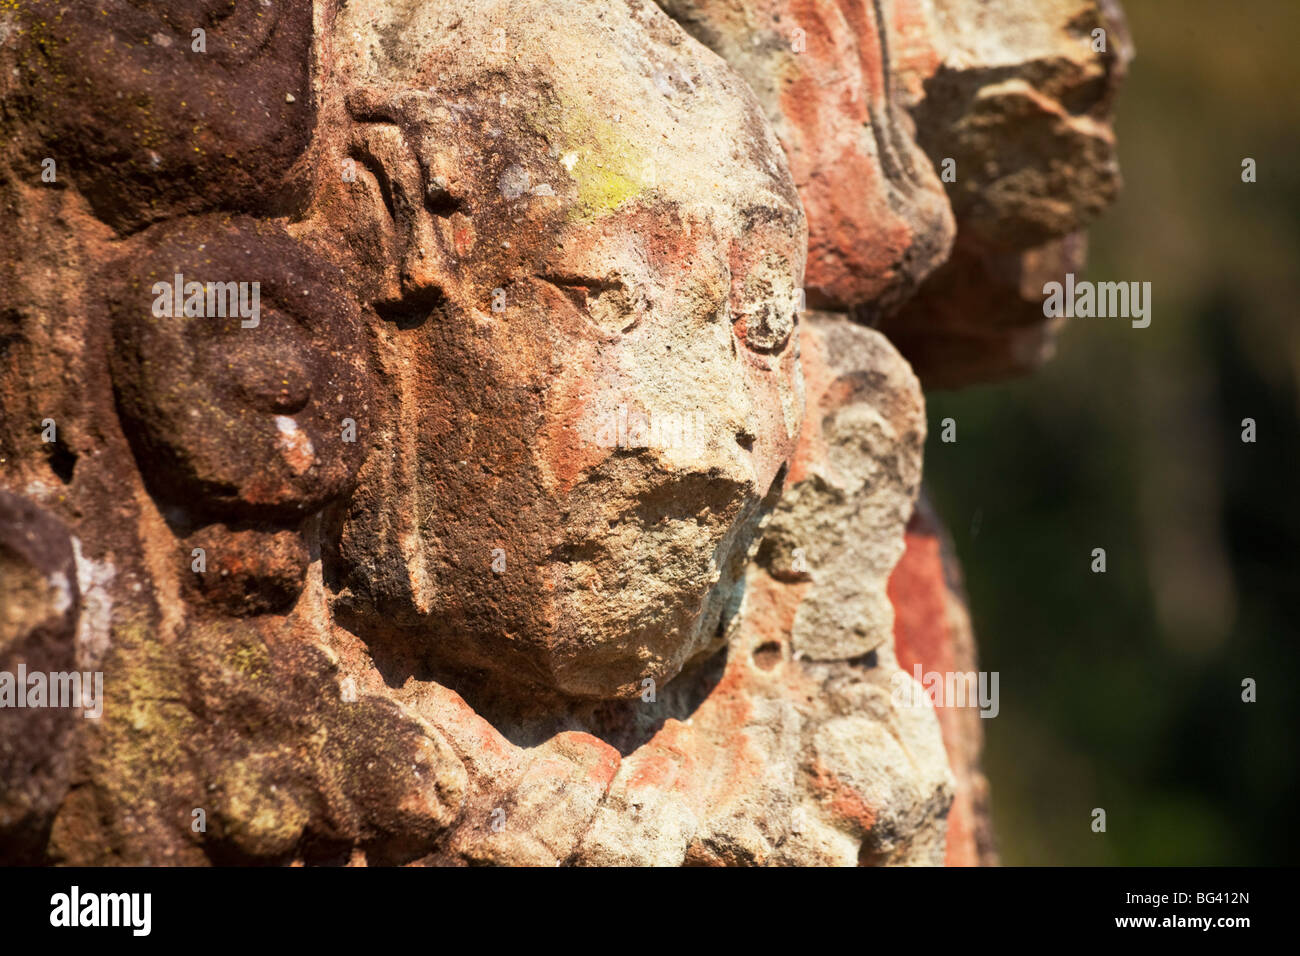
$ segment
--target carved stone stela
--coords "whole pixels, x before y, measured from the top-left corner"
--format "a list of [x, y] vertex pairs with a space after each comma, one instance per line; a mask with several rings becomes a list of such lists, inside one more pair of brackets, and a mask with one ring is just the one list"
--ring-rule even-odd
[[973, 671], [974, 648], [943, 532], [920, 497], [925, 385], [967, 384], [1025, 371], [1046, 357], [1059, 320], [1043, 318], [1038, 288], [1082, 263], [1085, 227], [1119, 189], [1109, 118], [1130, 52], [1121, 14], [1110, 0], [347, 0], [108, 0], [93, 4], [38, 0], [0, 13], [0, 862], [231, 864], [829, 865], [991, 862], [978, 716], [900, 696], [914, 665]]

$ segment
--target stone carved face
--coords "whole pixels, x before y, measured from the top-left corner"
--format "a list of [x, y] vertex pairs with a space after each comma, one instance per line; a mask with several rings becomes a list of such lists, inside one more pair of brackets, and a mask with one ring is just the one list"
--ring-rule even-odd
[[[152, 227], [104, 271], [112, 324], [112, 369], [119, 412], [139, 459], [149, 463], [143, 475], [155, 496], [202, 516], [278, 522], [299, 519], [346, 492], [354, 483], [362, 452], [361, 445], [341, 440], [346, 419], [366, 427], [365, 398], [370, 388], [364, 363], [350, 343], [358, 341], [359, 308], [338, 287], [328, 262], [311, 254], [272, 221], [207, 216], [183, 218]], [[251, 282], [207, 287], [223, 315], [187, 315], [172, 303], [176, 285], [246, 276], [258, 283], [257, 310], [253, 315]]]
[[[329, 860], [360, 845], [374, 862], [438, 852], [477, 862], [846, 862], [934, 858], [949, 800], [948, 770], [929, 712], [899, 712], [885, 701], [885, 680], [896, 668], [883, 589], [918, 476], [923, 412], [907, 366], [869, 331], [824, 314], [803, 324], [810, 397], [802, 450], [788, 467], [803, 409], [794, 303], [803, 278], [804, 218], [783, 159], [746, 84], [660, 14], [734, 10], [729, 0], [583, 2], [395, 0], [276, 4], [263, 0], [108, 0], [90, 7], [36, 0], [0, 19], [0, 124], [5, 131], [0, 187], [14, 224], [0, 236], [0, 462], [17, 497], [0, 492], [0, 657], [62, 669], [105, 662], [115, 674], [104, 732], [75, 738], [66, 715], [14, 710], [0, 791], [0, 845], [42, 861]], [[810, 291], [824, 306], [864, 308], [912, 291], [947, 251], [948, 215], [905, 135], [929, 53], [911, 0], [745, 0], [745, 13], [781, 26], [758, 38], [747, 21], [721, 52], [768, 101], [764, 61], [787, 40], [785, 6], [805, 13], [810, 70], [768, 105], [815, 223]], [[720, 642], [750, 545], [783, 483], [793, 485], [769, 527], [728, 652], [664, 690], [661, 709], [556, 703], [532, 688], [597, 699], [634, 694]], [[253, 334], [231, 316], [150, 313], [153, 282], [182, 272], [190, 280], [262, 284], [262, 319]], [[456, 668], [510, 680], [520, 720], [465, 720], [468, 707], [430, 685]], [[1064, 63], [1061, 107], [1087, 105], [1091, 74]], [[33, 450], [29, 424], [47, 411], [59, 418], [60, 444]], [[197, 799], [212, 803], [212, 826], [200, 851], [185, 825]], [[417, 680], [396, 688], [393, 649], [424, 658]], [[36, 186], [27, 173], [50, 153], [59, 156], [59, 180]], [[792, 560], [812, 536], [824, 559], [813, 574]], [[513, 826], [488, 836], [478, 821], [505, 804]], [[1010, 204], [1012, 224], [1034, 219], [1034, 191]], [[56, 814], [53, 857], [41, 858], [45, 829]], [[374, 651], [328, 625], [331, 611]], [[188, 46], [195, 23], [206, 29], [206, 52]], [[520, 722], [541, 747], [512, 746]], [[327, 595], [315, 567], [317, 527]]]
[[[556, 6], [538, 2], [472, 5], [432, 1], [407, 4], [349, 3], [322, 44], [321, 183], [301, 236], [308, 241], [343, 238], [358, 260], [350, 272], [356, 294], [375, 310], [370, 346], [383, 383], [372, 444], [356, 493], [325, 523], [326, 572], [341, 618], [360, 633], [396, 635], [441, 667], [468, 668], [582, 697], [632, 696], [645, 678], [666, 681], [697, 653], [714, 646], [767, 500], [775, 499], [795, 440], [803, 402], [794, 331], [806, 240], [803, 214], [778, 147], [745, 85], [713, 55], [681, 34], [654, 4]], [[598, 89], [587, 80], [593, 60], [607, 65]]]

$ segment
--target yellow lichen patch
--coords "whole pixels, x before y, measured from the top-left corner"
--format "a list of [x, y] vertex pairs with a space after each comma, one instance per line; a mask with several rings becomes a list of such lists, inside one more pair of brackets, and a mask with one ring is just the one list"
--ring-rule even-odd
[[256, 754], [249, 758], [224, 764], [217, 776], [215, 789], [218, 813], [228, 838], [237, 844], [244, 852], [259, 856], [273, 856], [291, 851], [309, 822], [310, 814], [293, 793], [275, 785], [272, 774], [277, 761], [276, 754]]
[[270, 660], [266, 647], [254, 638], [251, 637], [233, 646], [225, 658], [227, 665], [252, 680], [264, 680], [269, 676]]
[[561, 97], [555, 118], [561, 141], [561, 162], [578, 187], [577, 205], [571, 217], [577, 219], [595, 219], [612, 212], [626, 202], [648, 192], [653, 186], [652, 168], [648, 152], [628, 139], [614, 124]]

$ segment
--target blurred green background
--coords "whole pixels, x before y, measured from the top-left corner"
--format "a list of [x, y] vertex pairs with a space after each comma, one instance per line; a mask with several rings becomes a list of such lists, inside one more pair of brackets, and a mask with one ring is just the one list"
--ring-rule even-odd
[[[1066, 327], [1056, 359], [1027, 380], [930, 395], [927, 482], [962, 559], [983, 669], [1000, 671], [1001, 715], [983, 723], [996, 831], [1005, 864], [1294, 864], [1300, 842], [1294, 802], [1300, 791], [1300, 630], [1295, 622], [1300, 596], [1300, 340], [1300, 53], [1300, 0], [1129, 0], [1125, 4], [1137, 51], [1120, 103], [1117, 131], [1126, 187], [1118, 203], [1092, 228], [1087, 279], [1152, 281], [1152, 324], [1137, 330], [1121, 319], [1075, 319]], [[957, 421], [957, 443], [939, 442], [939, 421], [948, 416]], [[1106, 548], [1107, 574], [1091, 574], [1091, 550]], [[1257, 183], [1240, 181], [1244, 157], [1258, 161]], [[1242, 703], [1241, 681], [1258, 681], [1258, 703]], [[1090, 830], [1095, 806], [1107, 811], [1107, 833]], [[1257, 443], [1240, 441], [1245, 417], [1257, 421]]]

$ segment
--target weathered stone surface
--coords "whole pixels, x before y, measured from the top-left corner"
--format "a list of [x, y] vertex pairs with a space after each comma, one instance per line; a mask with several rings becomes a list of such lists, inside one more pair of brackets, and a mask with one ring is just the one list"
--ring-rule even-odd
[[105, 0], [95, 5], [35, 0], [18, 6], [13, 34], [18, 43], [15, 70], [0, 82], [15, 85], [11, 100], [29, 121], [20, 127], [24, 162], [35, 171], [48, 156], [63, 170], [58, 181], [73, 183], [103, 221], [126, 233], [163, 218], [215, 208], [265, 213], [290, 204], [287, 184], [294, 162], [309, 141], [314, 117], [308, 77], [312, 29], [310, 4], [239, 2]]
[[[726, 864], [936, 863], [943, 857], [944, 823], [952, 788], [932, 710], [898, 707], [890, 692], [896, 671], [884, 585], [898, 554], [852, 566], [849, 538], [896, 544], [917, 486], [924, 424], [916, 381], [898, 355], [880, 336], [840, 318], [812, 316], [802, 328], [802, 361], [808, 386], [808, 412], [786, 495], [770, 520], [780, 542], [749, 567], [745, 600], [718, 682], [686, 723], [669, 722], [650, 741], [625, 758], [582, 844], [581, 860], [598, 863], [677, 863]], [[842, 586], [836, 575], [845, 575], [882, 605], [862, 618], [828, 610]], [[857, 506], [829, 524], [807, 502], [828, 495], [827, 486]], [[811, 573], [791, 573], [783, 557], [794, 541], [806, 551]]]
[[[0, 859], [79, 864], [897, 864], [989, 862], [977, 737], [964, 716], [900, 700], [911, 664], [974, 668], [973, 649], [925, 529], [905, 530], [918, 491], [925, 422], [917, 379], [876, 321], [931, 382], [975, 380], [1030, 365], [1044, 329], [1032, 314], [1034, 282], [1080, 261], [1078, 230], [1114, 187], [1105, 119], [1121, 68], [1068, 47], [1090, 23], [1088, 0], [1016, 8], [1015, 23], [974, 0], [758, 0], [744, 4], [649, 0], [159, 4], [131, 1], [95, 7], [37, 2], [0, 20], [0, 648], [0, 672], [25, 666], [104, 675], [103, 715], [0, 709]], [[212, 283], [257, 284], [257, 316], [210, 311]], [[961, 147], [957, 189], [944, 196], [920, 144]], [[190, 311], [165, 308], [175, 275], [204, 286]], [[1020, 166], [960, 173], [1007, 143]], [[841, 314], [798, 311], [801, 290]], [[1057, 176], [1064, 151], [1079, 150], [1077, 177]], [[186, 39], [206, 29], [205, 54]]]
[[931, 158], [950, 157], [956, 160], [956, 180], [947, 186], [960, 231], [986, 246], [1026, 249], [1079, 230], [1113, 201], [1121, 185], [1110, 116], [1132, 52], [1123, 17], [1114, 0], [1019, 0], [971, 3], [966, 0], [933, 0], [937, 40], [943, 59], [917, 109], [919, 141]]
[[[436, 862], [604, 865], [824, 865], [940, 863], [945, 849], [945, 819], [954, 789], [933, 709], [898, 705], [889, 607], [883, 597], [917, 485], [924, 428], [919, 390], [907, 366], [882, 337], [843, 318], [815, 316], [801, 326], [801, 360], [809, 387], [804, 434], [791, 469], [792, 492], [822, 486], [829, 475], [858, 506], [846, 528], [824, 525], [809, 508], [781, 503], [772, 518], [788, 536], [881, 599], [864, 644], [856, 618], [825, 616], [823, 626], [845, 632], [827, 639], [816, 659], [802, 652], [795, 638], [802, 608], [821, 605], [839, 586], [830, 572], [804, 578], [772, 570], [778, 559], [765, 555], [747, 565], [745, 596], [722, 652], [693, 667], [648, 699], [557, 709], [530, 699], [509, 715], [477, 701], [482, 689], [470, 682], [460, 685], [476, 706], [436, 682], [403, 679], [397, 697], [445, 735], [470, 772], [470, 794], [460, 828]], [[364, 687], [381, 683], [369, 650], [360, 641], [335, 631], [342, 667]], [[893, 558], [851, 569], [835, 563], [848, 535], [891, 543]]]
[[787, 155], [810, 224], [806, 298], [813, 307], [844, 310], [854, 306], [883, 314], [899, 306], [948, 255], [954, 230], [952, 213], [934, 169], [916, 143], [914, 126], [907, 110], [917, 101], [922, 83], [940, 62], [926, 4], [920, 0], [763, 0], [666, 0], [662, 6], [696, 37], [723, 56], [755, 89]]
[[780, 581], [810, 581], [814, 585], [799, 605], [790, 636], [792, 652], [809, 660], [850, 659], [875, 651], [891, 633], [892, 613], [884, 588], [890, 572], [901, 556], [903, 543], [898, 535], [879, 533], [878, 529], [904, 526], [919, 488], [925, 420], [913, 374], [882, 336], [865, 333], [842, 317], [812, 313], [819, 347], [804, 359], [808, 389], [819, 391], [821, 406], [810, 409], [787, 489], [767, 528], [758, 559]]
[[1113, 0], [1052, 0], [1046, 4], [960, 0], [668, 0], [663, 5], [691, 33], [723, 56], [752, 84], [785, 149], [810, 223], [806, 297], [812, 306], [846, 311], [888, 333], [929, 386], [951, 387], [1023, 373], [1049, 358], [1058, 323], [1042, 316], [1042, 284], [1083, 266], [1083, 227], [1115, 199], [1120, 183], [1110, 119], [1132, 50], [1121, 10]]
[[[235, 529], [222, 525], [209, 525], [185, 539], [182, 550], [191, 557], [192, 574], [184, 579], [195, 606], [205, 605], [230, 616], [248, 616], [291, 609], [302, 590], [309, 561], [308, 550], [300, 535], [292, 531], [267, 532], [249, 529]], [[202, 559], [202, 570], [195, 569], [195, 563]]]
[[907, 356], [928, 388], [952, 388], [1005, 378], [1031, 371], [1054, 354], [1056, 335], [1067, 320], [1063, 317], [1045, 317], [1043, 286], [1052, 281], [1063, 282], [1066, 273], [1081, 273], [1086, 259], [1086, 234], [1079, 232], [1023, 251], [990, 249], [959, 235], [952, 257], [927, 282], [921, 293], [896, 316], [883, 322], [880, 327]]
[[1003, 378], [1033, 369], [1052, 354], [1054, 337], [1064, 320], [1044, 317], [1042, 285], [1083, 269], [1087, 241], [1081, 230], [1114, 200], [1121, 183], [1110, 117], [1133, 50], [1121, 9], [1114, 0], [1056, 0], [1040, 3], [933, 0], [937, 46], [943, 62], [925, 85], [925, 94], [915, 111], [919, 141], [934, 162], [955, 160], [955, 181], [945, 184], [957, 219], [957, 238], [951, 257], [900, 312], [886, 315], [878, 327], [899, 345], [927, 387], [952, 387]]
[[[906, 528], [906, 547], [889, 580], [889, 596], [895, 612], [894, 638], [898, 663], [904, 672], [941, 675], [977, 673], [975, 644], [957, 562], [948, 538], [923, 493]], [[997, 856], [989, 809], [989, 785], [979, 766], [984, 733], [978, 709], [956, 706], [954, 701], [943, 701], [935, 709], [955, 783], [953, 802], [948, 818], [945, 866], [996, 865]]]
[[[125, 243], [123, 255], [104, 272], [112, 325], [112, 370], [117, 404], [152, 491], [162, 499], [197, 515], [287, 521], [312, 512], [351, 489], [364, 452], [361, 442], [344, 440], [348, 419], [363, 433], [368, 421], [370, 387], [357, 305], [337, 289], [337, 269], [303, 249], [277, 224], [245, 219], [188, 218], [155, 227]], [[202, 298], [201, 314], [189, 314], [189, 304]], [[258, 312], [253, 316], [253, 283], [257, 284]]]
[[[32, 863], [41, 860], [52, 819], [68, 788], [72, 763], [69, 751], [77, 710], [28, 707], [27, 686], [17, 680], [21, 670], [39, 674], [66, 673], [75, 670], [75, 638], [80, 599], [70, 539], [63, 525], [32, 502], [0, 490], [0, 861]], [[42, 696], [59, 693], [46, 682]]]
[[326, 649], [311, 644], [312, 627], [292, 616], [267, 626], [240, 620], [196, 620], [175, 635], [165, 652], [149, 645], [149, 636], [119, 625], [106, 670], [105, 717], [95, 727], [85, 764], [86, 780], [66, 801], [55, 824], [49, 850], [53, 859], [73, 864], [348, 862], [360, 846], [377, 862], [405, 862], [426, 853], [459, 814], [465, 790], [464, 769], [439, 734], [391, 700], [340, 686], [336, 661]]

